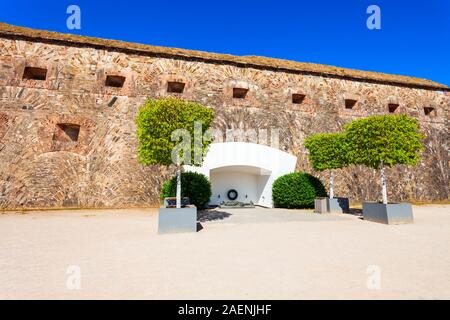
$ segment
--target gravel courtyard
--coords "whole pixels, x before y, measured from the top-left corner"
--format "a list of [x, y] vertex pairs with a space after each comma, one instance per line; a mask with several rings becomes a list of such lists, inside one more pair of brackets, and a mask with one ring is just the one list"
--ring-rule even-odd
[[[216, 211], [200, 214], [202, 228], [197, 234], [156, 235], [157, 214], [155, 209], [54, 211], [0, 214], [0, 299], [103, 299], [107, 298], [144, 299], [359, 299], [373, 298], [380, 299], [450, 299], [450, 205], [414, 206], [415, 225], [390, 226], [364, 221], [357, 215], [317, 215], [309, 211], [255, 209]], [[70, 285], [74, 270], [80, 271], [79, 290]]]

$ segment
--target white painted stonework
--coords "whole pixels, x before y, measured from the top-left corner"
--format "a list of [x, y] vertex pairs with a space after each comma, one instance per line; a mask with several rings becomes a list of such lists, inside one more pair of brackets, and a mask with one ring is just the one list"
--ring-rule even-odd
[[251, 200], [254, 204], [266, 207], [273, 207], [272, 200], [272, 184], [278, 177], [295, 171], [297, 157], [277, 149], [264, 145], [240, 142], [227, 142], [223, 143], [214, 143], [210, 145], [210, 149], [205, 159], [202, 167], [185, 166], [185, 171], [192, 171], [201, 173], [205, 175], [210, 179], [212, 187], [212, 196], [210, 200], [210, 204], [217, 205], [222, 201], [229, 200], [227, 194], [229, 190], [234, 189], [238, 192], [238, 197], [236, 200], [249, 203]]

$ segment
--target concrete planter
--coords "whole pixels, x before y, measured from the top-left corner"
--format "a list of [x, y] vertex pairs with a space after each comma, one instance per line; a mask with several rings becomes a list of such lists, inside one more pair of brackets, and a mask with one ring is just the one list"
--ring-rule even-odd
[[327, 199], [329, 198], [324, 197], [320, 197], [322, 198], [316, 198], [314, 201], [314, 212], [317, 213], [328, 213], [327, 204]]
[[316, 198], [314, 204], [315, 204], [315, 208], [314, 212], [317, 213], [340, 213], [349, 212], [349, 202], [348, 198], [336, 197], [335, 197], [331, 199], [327, 197], [322, 197], [324, 198]]
[[[176, 197], [166, 197], [168, 198], [164, 198], [164, 207], [169, 208], [176, 208]], [[188, 197], [182, 197], [181, 200], [181, 207], [185, 207], [189, 205], [190, 203], [190, 201]]]
[[387, 204], [371, 202], [363, 202], [363, 214], [364, 220], [382, 223], [387, 224], [406, 224], [413, 223], [413, 218], [412, 205], [408, 203], [393, 203]]
[[197, 208], [194, 206], [189, 206], [182, 208], [159, 208], [158, 227], [158, 234], [172, 233], [193, 232], [197, 232]]

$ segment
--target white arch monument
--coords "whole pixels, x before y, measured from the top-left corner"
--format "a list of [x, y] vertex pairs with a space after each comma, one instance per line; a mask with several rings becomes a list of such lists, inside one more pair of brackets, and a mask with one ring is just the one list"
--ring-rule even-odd
[[283, 151], [264, 145], [252, 143], [240, 142], [211, 143], [209, 151], [204, 160], [202, 167], [185, 166], [186, 171], [192, 171], [201, 173], [205, 175], [210, 179], [212, 187], [212, 196], [210, 200], [210, 205], [218, 205], [222, 201], [229, 200], [228, 195], [228, 191], [233, 189], [237, 191], [238, 195], [236, 200], [247, 203], [251, 201], [256, 205], [267, 207], [273, 207], [272, 198], [272, 184], [278, 177], [295, 171], [297, 157]]

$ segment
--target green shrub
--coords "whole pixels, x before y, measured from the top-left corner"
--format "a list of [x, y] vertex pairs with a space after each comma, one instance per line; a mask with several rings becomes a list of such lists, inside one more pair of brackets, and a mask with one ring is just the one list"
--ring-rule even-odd
[[309, 136], [305, 140], [305, 146], [309, 152], [308, 156], [314, 170], [319, 171], [330, 170], [329, 187], [330, 198], [334, 198], [334, 169], [340, 169], [348, 166], [350, 162], [348, 145], [345, 133], [320, 133]]
[[[204, 208], [208, 202], [212, 194], [211, 185], [208, 179], [205, 175], [199, 173], [191, 172], [181, 172], [181, 179], [182, 183], [181, 188], [181, 197], [187, 197], [190, 199], [190, 203], [195, 205], [198, 209]], [[176, 197], [176, 176], [175, 176], [164, 183], [161, 190], [161, 199], [168, 197]]]
[[[201, 105], [194, 102], [182, 100], [177, 98], [167, 97], [168, 98], [156, 99], [148, 98], [145, 103], [139, 110], [136, 120], [137, 129], [138, 147], [138, 155], [140, 163], [147, 165], [152, 165], [156, 164], [169, 166], [172, 165], [177, 165], [177, 175], [181, 174], [181, 165], [186, 165], [201, 166], [213, 137], [210, 133], [209, 129], [214, 117], [214, 111], [210, 108]], [[177, 199], [177, 207], [180, 207], [180, 199]], [[184, 185], [183, 180], [180, 185]], [[202, 139], [195, 139], [199, 137]]]
[[280, 177], [273, 183], [272, 190], [272, 194], [274, 206], [281, 208], [314, 208], [314, 199], [317, 197], [323, 197], [327, 195], [324, 187], [320, 180], [307, 173], [299, 172], [285, 175]]
[[349, 164], [348, 151], [348, 147], [345, 134], [343, 133], [320, 133], [309, 136], [305, 140], [305, 146], [309, 152], [308, 156], [315, 171], [320, 171], [345, 168]]
[[[214, 111], [211, 109], [196, 103], [175, 98], [169, 97], [158, 99], [147, 99], [145, 103], [140, 109], [136, 119], [137, 129], [137, 135], [139, 144], [138, 149], [138, 154], [140, 162], [145, 165], [149, 165], [158, 164], [167, 166], [177, 164], [174, 160], [172, 153], [180, 143], [178, 135], [174, 140], [172, 135], [178, 130], [183, 130], [190, 135], [191, 139], [190, 153], [189, 159], [194, 160], [196, 148], [201, 147], [199, 150], [204, 157], [212, 140], [202, 139], [199, 146], [196, 146], [194, 137], [196, 133], [195, 124], [197, 122], [201, 123], [201, 132], [197, 132], [203, 137], [210, 127], [214, 117]], [[199, 166], [202, 164], [194, 161], [187, 163], [179, 163], [181, 164]], [[183, 159], [185, 149], [181, 149], [176, 155]]]
[[421, 159], [421, 153], [424, 149], [423, 144], [424, 135], [420, 132], [419, 122], [415, 118], [402, 114], [396, 115], [378, 115], [352, 121], [345, 126], [346, 138], [348, 145], [351, 159], [354, 164], [361, 164], [374, 169], [379, 169], [383, 166], [390, 167], [400, 164], [410, 166], [417, 165]]
[[424, 149], [423, 142], [424, 136], [420, 131], [418, 120], [403, 114], [398, 115], [379, 115], [355, 120], [345, 126], [345, 132], [346, 138], [349, 148], [349, 157], [352, 163], [366, 166], [380, 171], [383, 203], [388, 204], [386, 179], [385, 176], [385, 167], [392, 167], [399, 164], [410, 166], [417, 165], [421, 159], [421, 153]]

